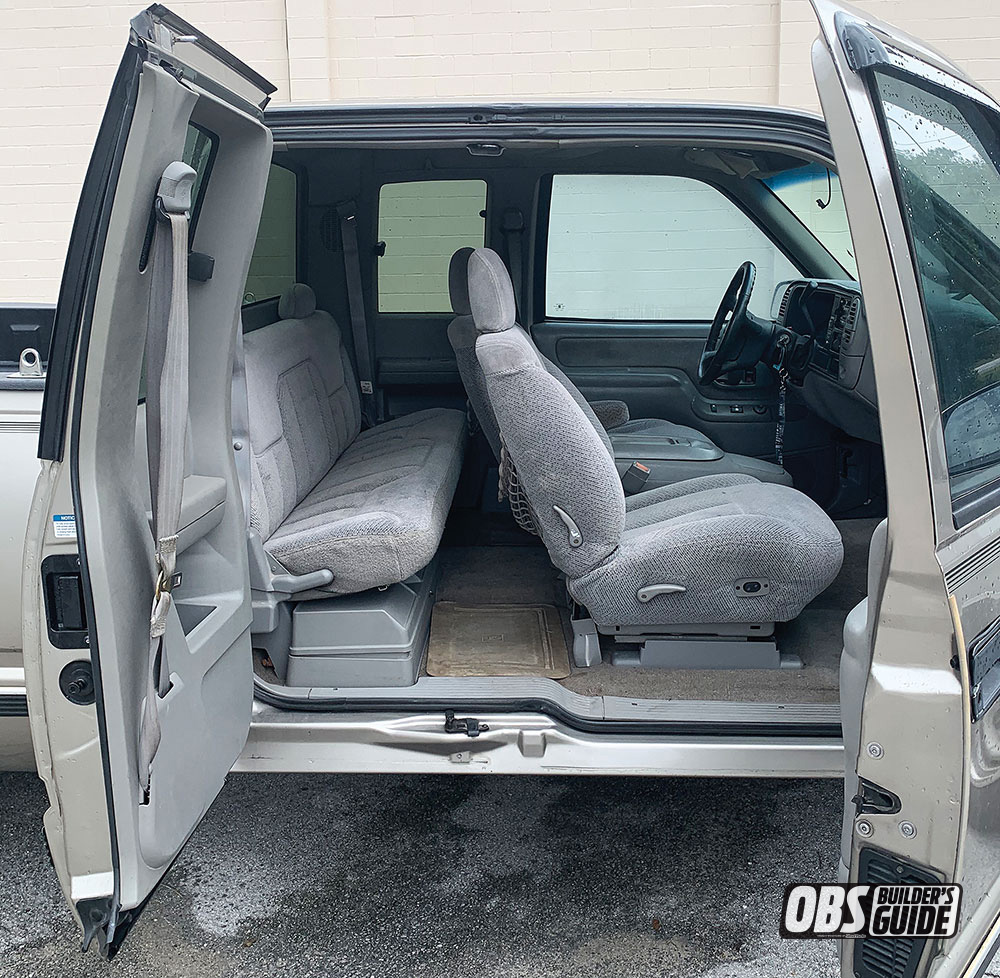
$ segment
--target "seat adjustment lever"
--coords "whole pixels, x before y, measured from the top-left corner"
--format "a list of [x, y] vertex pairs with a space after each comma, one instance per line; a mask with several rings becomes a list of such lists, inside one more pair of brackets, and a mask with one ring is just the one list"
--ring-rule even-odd
[[657, 596], [667, 594], [684, 593], [687, 588], [679, 584], [665, 583], [661, 584], [649, 585], [642, 588], [638, 591], [637, 596], [638, 601], [642, 603], [647, 603]]
[[560, 518], [566, 527], [568, 532], [568, 539], [569, 545], [573, 548], [579, 547], [583, 541], [582, 536], [577, 525], [570, 515], [561, 507], [557, 505], [553, 505], [553, 510]]
[[290, 574], [276, 575], [271, 578], [271, 585], [274, 591], [290, 594], [294, 594], [328, 585], [334, 580], [334, 573], [328, 569], [321, 569], [302, 575], [294, 575]]

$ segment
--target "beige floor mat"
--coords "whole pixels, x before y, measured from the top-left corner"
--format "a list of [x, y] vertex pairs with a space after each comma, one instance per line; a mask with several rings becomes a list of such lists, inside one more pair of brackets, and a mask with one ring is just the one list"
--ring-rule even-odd
[[569, 657], [558, 609], [551, 605], [492, 605], [466, 606], [448, 602], [439, 602], [433, 608], [426, 670], [429, 676], [469, 677], [476, 676], [534, 676], [561, 679], [570, 675]]

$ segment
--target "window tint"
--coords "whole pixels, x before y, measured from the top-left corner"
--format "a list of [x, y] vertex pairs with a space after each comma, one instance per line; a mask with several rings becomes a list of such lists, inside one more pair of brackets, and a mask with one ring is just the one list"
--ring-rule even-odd
[[838, 175], [826, 167], [815, 164], [782, 171], [764, 182], [775, 195], [814, 236], [852, 278], [857, 279], [858, 273], [843, 195]]
[[768, 315], [776, 283], [800, 274], [777, 248], [736, 205], [715, 188], [693, 178], [661, 175], [554, 175], [553, 179], [548, 232], [545, 295], [545, 314], [557, 318], [654, 321], [687, 320], [710, 322], [737, 267], [748, 259], [757, 265], [757, 281], [750, 307], [758, 315]]
[[875, 82], [881, 103], [883, 131], [895, 163], [897, 184], [910, 234], [934, 361], [953, 502], [1000, 480], [1000, 168], [1000, 129], [994, 114], [957, 94], [879, 73]]
[[481, 247], [484, 243], [484, 217], [487, 187], [482, 180], [437, 180], [387, 184], [381, 187], [379, 198], [378, 239], [385, 243], [385, 252], [378, 263], [378, 308], [380, 312], [443, 313], [451, 310], [447, 278], [449, 262], [454, 252], [463, 247]]
[[244, 291], [244, 304], [278, 296], [297, 279], [297, 178], [293, 170], [272, 163], [270, 169], [258, 232]]

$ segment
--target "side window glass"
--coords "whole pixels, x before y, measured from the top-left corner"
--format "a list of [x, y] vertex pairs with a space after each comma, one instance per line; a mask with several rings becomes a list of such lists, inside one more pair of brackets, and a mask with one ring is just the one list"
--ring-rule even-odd
[[884, 138], [889, 149], [921, 291], [937, 383], [953, 508], [956, 513], [986, 489], [1000, 488], [1000, 125], [994, 113], [958, 94], [913, 80], [880, 73], [874, 74]]
[[293, 170], [273, 163], [270, 168], [260, 222], [243, 296], [243, 305], [278, 296], [297, 279], [297, 177]]
[[757, 315], [768, 315], [776, 283], [800, 274], [779, 249], [741, 209], [717, 189], [694, 178], [665, 175], [570, 174], [553, 176], [548, 231], [544, 312], [550, 317], [610, 321], [710, 321], [735, 271], [743, 261], [753, 260], [757, 267], [757, 281], [750, 307]]
[[838, 175], [828, 168], [817, 164], [809, 164], [784, 171], [763, 181], [771, 191], [814, 236], [852, 278], [857, 279], [858, 273], [843, 194]]
[[191, 218], [192, 232], [196, 226], [205, 188], [215, 159], [219, 136], [202, 127], [189, 123], [182, 160], [196, 170], [196, 176], [192, 191], [192, 213]]
[[463, 247], [481, 247], [484, 243], [487, 185], [482, 180], [437, 180], [384, 184], [379, 192], [378, 239], [385, 243], [385, 252], [378, 262], [378, 311], [392, 313], [446, 313], [451, 311], [447, 277], [449, 262], [454, 252]]

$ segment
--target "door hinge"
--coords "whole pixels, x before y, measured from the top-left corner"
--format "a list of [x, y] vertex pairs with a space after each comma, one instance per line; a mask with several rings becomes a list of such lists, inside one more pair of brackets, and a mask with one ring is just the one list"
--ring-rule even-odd
[[446, 733], [463, 733], [471, 738], [479, 737], [480, 733], [490, 730], [489, 725], [481, 722], [477, 718], [467, 717], [456, 717], [455, 712], [450, 710], [445, 712], [445, 720], [444, 729]]
[[902, 806], [899, 797], [890, 791], [862, 778], [859, 778], [859, 791], [852, 800], [856, 807], [856, 814], [894, 814], [900, 811]]

